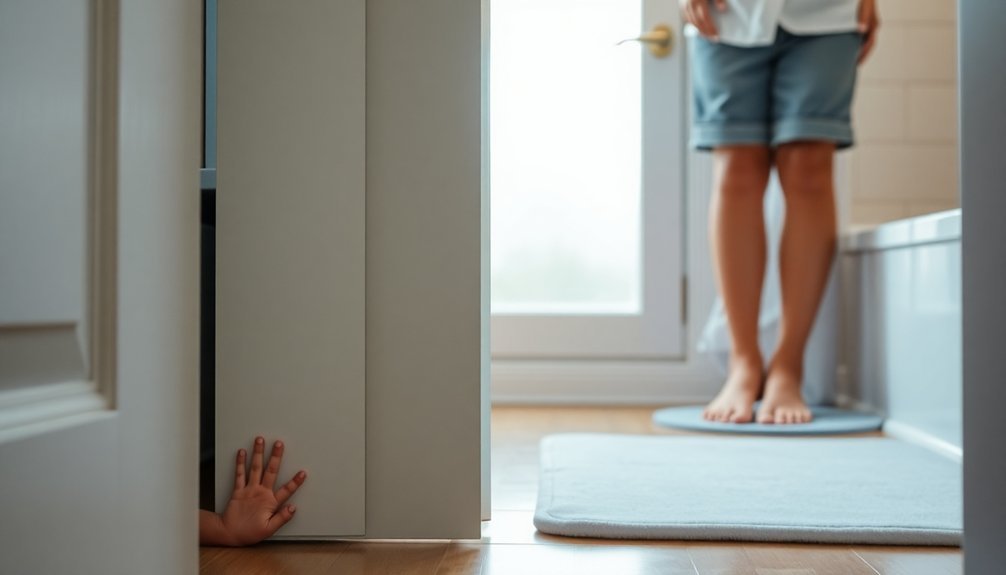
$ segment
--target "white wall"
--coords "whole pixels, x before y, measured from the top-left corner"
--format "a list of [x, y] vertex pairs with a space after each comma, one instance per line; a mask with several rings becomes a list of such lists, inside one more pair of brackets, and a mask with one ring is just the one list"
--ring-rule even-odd
[[850, 155], [851, 221], [852, 226], [868, 226], [915, 215], [955, 208], [959, 205], [957, 185], [956, 34], [956, 3], [951, 0], [883, 0], [878, 3], [882, 22], [875, 51], [861, 69], [853, 116], [857, 145]]

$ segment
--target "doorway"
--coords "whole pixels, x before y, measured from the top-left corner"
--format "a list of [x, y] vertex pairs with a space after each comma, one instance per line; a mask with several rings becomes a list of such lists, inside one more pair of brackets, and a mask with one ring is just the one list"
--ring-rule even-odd
[[[670, 359], [684, 356], [684, 100], [683, 61], [675, 7], [670, 2], [601, 0], [497, 0], [491, 3], [490, 94], [490, 177], [492, 193], [492, 342], [494, 358]], [[652, 49], [644, 49], [627, 42], [633, 38]]]

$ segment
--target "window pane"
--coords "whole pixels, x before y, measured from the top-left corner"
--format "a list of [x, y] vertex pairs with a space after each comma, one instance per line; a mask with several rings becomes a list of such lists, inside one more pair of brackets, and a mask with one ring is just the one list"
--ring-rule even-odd
[[492, 7], [490, 100], [492, 224], [492, 309], [494, 313], [639, 313], [641, 298], [640, 168], [641, 164], [641, 49], [635, 44], [616, 46], [617, 41], [640, 34], [641, 2], [629, 0], [493, 0]]

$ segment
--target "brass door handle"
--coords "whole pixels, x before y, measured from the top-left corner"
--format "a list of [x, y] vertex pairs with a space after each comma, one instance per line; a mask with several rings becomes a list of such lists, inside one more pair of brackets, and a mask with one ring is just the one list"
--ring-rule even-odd
[[673, 33], [670, 27], [665, 24], [657, 24], [651, 31], [642, 33], [639, 37], [627, 39], [620, 41], [615, 45], [620, 45], [629, 42], [639, 42], [648, 46], [651, 53], [658, 58], [665, 58], [671, 54], [673, 50]]

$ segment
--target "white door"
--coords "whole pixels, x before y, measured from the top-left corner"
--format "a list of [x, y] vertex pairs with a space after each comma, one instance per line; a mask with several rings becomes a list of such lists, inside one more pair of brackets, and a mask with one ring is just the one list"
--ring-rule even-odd
[[216, 502], [221, 511], [230, 494], [234, 452], [258, 435], [286, 441], [283, 476], [304, 468], [310, 477], [296, 497], [301, 513], [277, 535], [297, 538], [365, 535], [365, 1], [298, 0], [292, 3], [269, 0], [221, 0], [218, 7], [217, 225]]
[[674, 32], [680, 29], [676, 2], [652, 0], [493, 0], [492, 7], [491, 97], [492, 275], [492, 344], [494, 357], [673, 358], [683, 356], [683, 298], [684, 71], [680, 38], [672, 37], [670, 54], [654, 55], [645, 47], [615, 43], [663, 27]]
[[198, 308], [198, 216], [200, 13], [198, 2], [13, 0], [0, 3], [0, 502], [5, 518], [0, 524], [0, 569], [5, 573], [190, 573], [196, 570], [196, 516]]
[[277, 535], [290, 538], [478, 538], [480, 530], [484, 433], [479, 417], [489, 370], [483, 369], [480, 278], [482, 259], [480, 175], [480, 5], [456, 0], [220, 0], [218, 13], [217, 198], [217, 504], [223, 504], [232, 474], [232, 454], [256, 434], [286, 440], [285, 473], [305, 467], [309, 479], [297, 494], [298, 516]]

